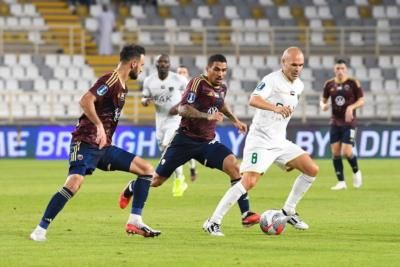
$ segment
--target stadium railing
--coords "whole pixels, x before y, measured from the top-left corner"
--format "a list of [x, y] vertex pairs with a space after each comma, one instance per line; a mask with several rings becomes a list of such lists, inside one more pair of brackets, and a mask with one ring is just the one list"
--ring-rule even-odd
[[[278, 54], [287, 46], [298, 46], [303, 48], [306, 55], [315, 54], [332, 54], [336, 55], [367, 54], [371, 55], [390, 54], [400, 54], [400, 26], [384, 27], [355, 26], [341, 27], [324, 27], [318, 28], [285, 26], [279, 27], [252, 28], [230, 27], [219, 27], [211, 26], [199, 28], [185, 27], [143, 26], [128, 28], [123, 26], [110, 37], [116, 47], [120, 47], [127, 43], [139, 43], [147, 47], [149, 52], [158, 53], [167, 51], [171, 55], [193, 53], [206, 55], [215, 52], [242, 54]], [[85, 43], [87, 32], [82, 30], [78, 30], [77, 26], [51, 25], [51, 29], [58, 29], [58, 31], [50, 30], [50, 26], [36, 27], [21, 27], [5, 28], [0, 25], [0, 53], [6, 53], [10, 50], [15, 51], [16, 47], [22, 43], [31, 48], [32, 53], [48, 53], [46, 47], [51, 46], [62, 48], [60, 42], [69, 44], [69, 49], [64, 53], [75, 54], [73, 53], [87, 54]]]
[[4, 27], [0, 26], [0, 54], [9, 53], [20, 53], [43, 54], [61, 52], [71, 54], [86, 54], [86, 49], [85, 45], [87, 32], [81, 29], [81, 27], [74, 25], [52, 25], [50, 26], [10, 27]]

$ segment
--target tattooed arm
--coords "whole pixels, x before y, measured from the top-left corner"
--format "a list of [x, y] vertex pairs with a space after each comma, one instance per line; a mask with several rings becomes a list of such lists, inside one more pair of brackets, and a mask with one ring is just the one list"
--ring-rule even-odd
[[245, 133], [247, 132], [247, 125], [239, 120], [232, 112], [229, 107], [229, 106], [225, 105], [227, 104], [225, 102], [224, 105], [221, 110], [221, 112], [231, 120], [236, 128], [239, 129], [240, 132], [244, 134]]
[[219, 112], [218, 112], [211, 114], [201, 112], [192, 106], [188, 105], [180, 105], [178, 109], [179, 115], [186, 118], [198, 119], [202, 119], [219, 121], [219, 122], [223, 120], [223, 114]]

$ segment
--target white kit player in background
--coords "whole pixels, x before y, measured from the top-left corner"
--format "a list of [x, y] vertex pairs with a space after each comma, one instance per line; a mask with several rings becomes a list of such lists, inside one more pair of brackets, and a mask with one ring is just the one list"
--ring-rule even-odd
[[309, 226], [301, 220], [296, 212], [296, 206], [303, 196], [309, 189], [314, 181], [319, 170], [318, 166], [303, 149], [286, 139], [286, 128], [294, 110], [298, 103], [299, 98], [305, 86], [299, 77], [304, 64], [304, 57], [302, 51], [296, 47], [290, 47], [285, 50], [282, 56], [281, 63], [282, 69], [271, 73], [263, 78], [252, 94], [249, 102], [256, 110], [246, 141], [243, 153], [243, 160], [240, 168], [242, 179], [227, 191], [219, 203], [211, 218], [206, 221], [203, 226], [204, 230], [215, 236], [223, 236], [220, 227], [223, 217], [234, 203], [244, 194], [254, 187], [260, 178], [274, 162], [286, 171], [296, 169], [301, 172], [296, 179], [282, 210], [283, 215], [290, 216], [289, 223], [298, 229], [307, 230]]
[[[178, 114], [177, 108], [181, 100], [182, 95], [188, 82], [187, 79], [182, 76], [170, 71], [170, 60], [168, 55], [162, 54], [157, 57], [156, 64], [157, 72], [152, 74], [145, 78], [143, 85], [143, 92], [142, 103], [145, 107], [152, 101], [154, 102], [156, 113], [156, 136], [160, 151], [163, 152], [173, 138], [176, 130], [179, 126], [181, 118]], [[173, 185], [173, 196], [182, 196], [188, 185], [185, 181], [185, 177], [183, 173], [183, 166], [179, 166], [175, 171], [175, 177]]]

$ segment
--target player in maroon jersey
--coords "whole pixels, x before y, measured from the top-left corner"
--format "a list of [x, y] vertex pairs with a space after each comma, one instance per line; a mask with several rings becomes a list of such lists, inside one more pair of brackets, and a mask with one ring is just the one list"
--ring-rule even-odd
[[[143, 47], [135, 45], [127, 45], [121, 51], [119, 64], [115, 70], [100, 77], [88, 92], [84, 94], [80, 101], [84, 114], [80, 117], [75, 130], [72, 134], [69, 159], [69, 173], [64, 185], [51, 199], [39, 224], [31, 234], [30, 238], [35, 241], [45, 241], [48, 226], [68, 201], [80, 188], [86, 175], [91, 175], [96, 168], [106, 171], [118, 170], [133, 173], [138, 175], [134, 190], [141, 190], [142, 195], [147, 198], [148, 190], [154, 169], [150, 164], [141, 158], [120, 148], [111, 145], [111, 140], [118, 123], [128, 90], [125, 83], [130, 79], [136, 79], [143, 67], [145, 52]], [[126, 229], [128, 233], [134, 233], [149, 237], [158, 236], [160, 232], [152, 229], [141, 221], [141, 212], [145, 202], [138, 198], [132, 203], [132, 211]]]
[[[353, 187], [360, 188], [362, 184], [362, 176], [357, 163], [357, 158], [353, 153], [353, 148], [355, 140], [356, 130], [356, 109], [362, 107], [364, 103], [363, 91], [358, 80], [347, 77], [347, 68], [345, 60], [338, 59], [334, 67], [335, 77], [325, 82], [321, 104], [322, 110], [327, 111], [331, 105], [332, 113], [330, 122], [331, 126], [330, 133], [330, 141], [334, 167], [338, 183], [330, 189], [335, 190], [341, 190], [347, 188], [344, 178], [343, 170], [342, 155], [346, 157], [353, 171]], [[328, 101], [329, 97], [331, 100], [329, 105]]]
[[[160, 162], [153, 177], [152, 186], [157, 187], [161, 185], [168, 179], [175, 169], [191, 159], [192, 158], [204, 165], [211, 168], [216, 168], [228, 174], [231, 180], [231, 185], [236, 184], [241, 178], [236, 158], [232, 151], [218, 141], [214, 140], [217, 122], [221, 122], [225, 116], [230, 119], [236, 128], [242, 133], [247, 133], [247, 125], [240, 121], [231, 111], [224, 101], [228, 87], [223, 83], [227, 70], [227, 63], [226, 59], [223, 55], [217, 54], [209, 57], [206, 69], [207, 75], [201, 75], [192, 79], [187, 86], [182, 98], [179, 108], [179, 113], [182, 117], [180, 125], [173, 139], [162, 155]], [[259, 222], [259, 215], [251, 211], [247, 194], [245, 194], [238, 201], [239, 206], [242, 214], [242, 224], [245, 226], [250, 226]], [[128, 186], [123, 193], [128, 199], [133, 195]]]

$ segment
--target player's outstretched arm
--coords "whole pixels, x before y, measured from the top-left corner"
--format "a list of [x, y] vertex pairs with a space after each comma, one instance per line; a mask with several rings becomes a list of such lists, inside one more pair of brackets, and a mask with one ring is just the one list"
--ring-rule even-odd
[[178, 113], [178, 108], [180, 104], [179, 103], [170, 108], [169, 113], [169, 115], [174, 116], [172, 115], [177, 115]]
[[95, 110], [95, 105], [96, 97], [89, 91], [83, 95], [79, 103], [84, 113], [88, 118], [97, 128], [97, 134], [96, 141], [99, 145], [100, 149], [104, 147], [107, 143], [107, 139], [103, 125]]
[[186, 118], [199, 119], [214, 120], [220, 122], [223, 120], [223, 114], [219, 112], [217, 112], [210, 114], [202, 112], [201, 112], [192, 106], [188, 105], [179, 105], [178, 109], [179, 115]]
[[249, 101], [249, 105], [260, 109], [272, 111], [276, 113], [280, 114], [285, 118], [286, 118], [291, 115], [293, 111], [291, 107], [287, 106], [279, 106], [275, 104], [269, 102], [263, 99], [261, 96], [257, 95], [252, 95]]
[[354, 110], [363, 106], [365, 102], [364, 97], [360, 97], [356, 102], [351, 105], [350, 105], [346, 108], [345, 119], [346, 122], [350, 122], [352, 121], [354, 117], [353, 114]]
[[233, 113], [229, 107], [225, 102], [224, 105], [221, 109], [221, 112], [233, 122], [234, 126], [238, 129], [240, 133], [245, 134], [247, 131], [247, 125], [239, 120]]
[[320, 101], [320, 107], [322, 111], [326, 111], [328, 110], [330, 105], [329, 106], [328, 99], [326, 98], [322, 98]]
[[152, 100], [152, 98], [144, 96], [143, 96], [141, 100], [141, 102], [143, 106], [147, 107]]

